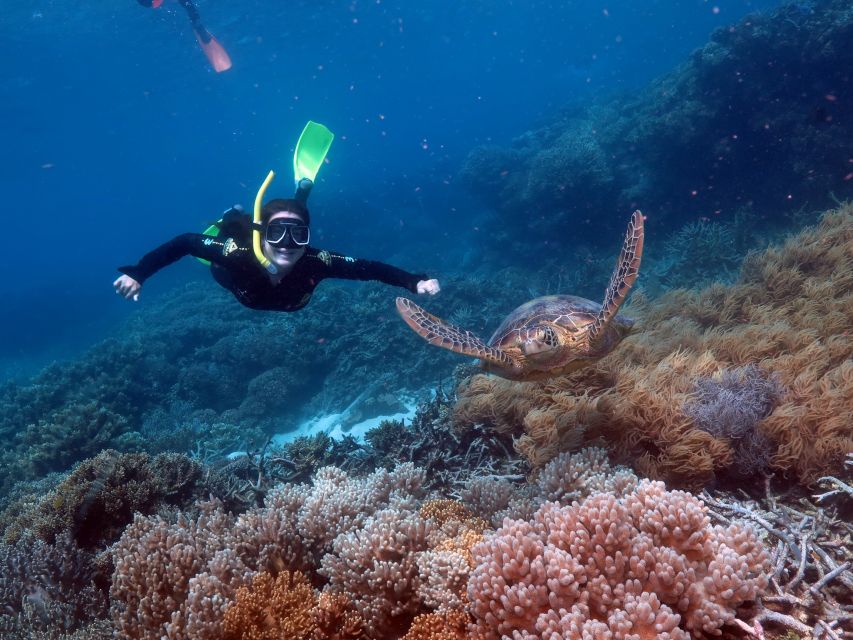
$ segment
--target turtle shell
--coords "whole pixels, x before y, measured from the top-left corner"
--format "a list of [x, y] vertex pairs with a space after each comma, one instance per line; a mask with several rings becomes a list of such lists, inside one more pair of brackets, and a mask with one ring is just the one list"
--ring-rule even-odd
[[[551, 295], [533, 299], [519, 306], [508, 315], [494, 333], [489, 341], [490, 346], [515, 354], [519, 352], [519, 345], [530, 335], [534, 335], [539, 327], [544, 323], [551, 323], [563, 328], [572, 334], [579, 336], [586, 332], [602, 308], [600, 304], [579, 296], [565, 295]], [[602, 336], [600, 347], [607, 351], [626, 334], [634, 324], [633, 320], [625, 316], [616, 315]]]
[[521, 305], [508, 314], [489, 340], [489, 346], [504, 349], [510, 348], [526, 338], [528, 330], [533, 330], [543, 323], [553, 323], [567, 328], [576, 326], [580, 329], [592, 322], [601, 308], [600, 304], [578, 296], [562, 295], [551, 295], [533, 299]]

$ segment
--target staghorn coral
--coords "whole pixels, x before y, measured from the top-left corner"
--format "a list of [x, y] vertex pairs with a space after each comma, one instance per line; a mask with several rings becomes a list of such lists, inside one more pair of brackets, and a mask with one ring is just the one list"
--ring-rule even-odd
[[316, 596], [307, 578], [299, 572], [282, 571], [275, 577], [266, 572], [255, 574], [250, 587], [245, 586], [238, 589], [233, 602], [225, 611], [222, 624], [224, 640], [276, 640], [283, 637], [295, 640], [308, 640], [313, 637], [317, 627], [310, 613], [316, 604]]
[[770, 441], [769, 466], [807, 484], [838, 470], [847, 452], [853, 450], [853, 354], [848, 333], [853, 323], [853, 206], [847, 205], [823, 215], [820, 224], [794, 235], [783, 244], [749, 256], [743, 263], [738, 282], [730, 286], [715, 285], [696, 292], [675, 291], [652, 303], [638, 295], [634, 301], [641, 328], [613, 353], [584, 370], [546, 383], [512, 383], [478, 375], [461, 385], [453, 422], [461, 432], [481, 423], [517, 436], [516, 448], [535, 467], [541, 467], [560, 452], [559, 437], [547, 429], [525, 429], [525, 417], [533, 411], [561, 412], [561, 429], [581, 428], [587, 443], [606, 441], [611, 452], [631, 463], [641, 474], [691, 487], [701, 486], [756, 465], [756, 448], [739, 451], [733, 439], [701, 429], [693, 417], [697, 396], [697, 380], [722, 379], [726, 372], [754, 365], [785, 389], [768, 416], [756, 421], [754, 429]]
[[666, 491], [662, 482], [641, 481], [633, 491], [620, 498], [610, 494], [597, 494], [569, 507], [546, 502], [530, 521], [510, 520], [473, 549], [475, 565], [467, 586], [476, 637], [486, 640], [509, 636], [528, 639], [570, 637], [624, 638], [631, 627], [643, 638], [659, 637], [681, 639], [704, 634], [718, 635], [722, 627], [735, 619], [738, 608], [757, 597], [768, 584], [769, 558], [750, 528], [711, 526], [704, 505], [689, 493]]

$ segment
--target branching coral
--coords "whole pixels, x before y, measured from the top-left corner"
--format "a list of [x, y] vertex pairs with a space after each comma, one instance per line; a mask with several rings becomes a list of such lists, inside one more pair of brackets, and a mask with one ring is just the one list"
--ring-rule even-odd
[[91, 555], [80, 549], [66, 533], [50, 544], [29, 537], [17, 541], [14, 545], [0, 544], [0, 636], [13, 638], [22, 630], [32, 633], [61, 631], [70, 633], [105, 615], [107, 610], [107, 595], [98, 587], [96, 565]]
[[468, 590], [477, 638], [494, 639], [509, 635], [520, 638], [588, 637], [623, 638], [632, 627], [640, 638], [688, 638], [690, 633], [718, 634], [721, 628], [735, 619], [739, 607], [758, 596], [767, 585], [768, 556], [750, 529], [739, 527], [711, 527], [704, 505], [690, 494], [666, 491], [662, 483], [644, 481], [621, 499], [609, 494], [596, 494], [573, 506], [545, 503], [530, 521], [506, 521], [503, 527], [473, 548], [475, 567], [469, 581]]
[[176, 640], [201, 640], [221, 637], [221, 619], [226, 605], [239, 587], [248, 582], [252, 572], [232, 550], [238, 545], [229, 532], [234, 528], [233, 519], [224, 513], [216, 503], [207, 504], [197, 519], [191, 521], [181, 514], [175, 524], [158, 517], [146, 518], [138, 514], [111, 551], [115, 568], [110, 592], [112, 619], [124, 638], [146, 640], [159, 640], [163, 637]]
[[[759, 468], [761, 450], [769, 451], [769, 467], [790, 473], [806, 485], [839, 469], [847, 452], [853, 450], [853, 361], [848, 333], [853, 323], [853, 205], [825, 214], [820, 224], [788, 239], [784, 245], [747, 257], [736, 285], [715, 285], [697, 292], [675, 291], [652, 303], [639, 296], [634, 299], [642, 328], [610, 355], [579, 372], [544, 383], [511, 383], [478, 375], [460, 387], [454, 421], [460, 431], [481, 423], [517, 436], [516, 447], [534, 467], [541, 467], [562, 450], [559, 441], [574, 430], [581, 430], [587, 443], [603, 438], [611, 450], [649, 476], [696, 487], [723, 476]], [[752, 399], [765, 408], [754, 415], [753, 430], [767, 438], [770, 445], [752, 440], [745, 449], [733, 436], [707, 426], [722, 418], [709, 418], [713, 402], [702, 402], [701, 380], [722, 380], [733, 374], [750, 393], [765, 396], [765, 400]], [[560, 420], [549, 424], [537, 418], [544, 413], [560, 415]], [[777, 381], [761, 387], [760, 378]], [[759, 415], [770, 406], [770, 415]]]
[[441, 613], [464, 609], [467, 602], [466, 592], [468, 579], [473, 563], [471, 548], [483, 539], [483, 531], [489, 526], [485, 520], [471, 516], [460, 502], [449, 500], [434, 500], [425, 502], [420, 511], [421, 516], [435, 524], [428, 537], [429, 550], [417, 554], [420, 582], [417, 595], [426, 606]]
[[366, 638], [364, 630], [364, 622], [361, 616], [353, 610], [349, 597], [343, 594], [325, 593], [320, 593], [312, 613], [312, 617], [316, 625], [312, 640], [362, 640]]
[[387, 509], [377, 513], [361, 528], [339, 536], [334, 540], [331, 551], [322, 558], [319, 573], [329, 579], [329, 591], [350, 595], [355, 607], [365, 620], [368, 635], [373, 638], [384, 638], [396, 629], [405, 630], [422, 605], [416, 595], [420, 581], [416, 559], [417, 552], [426, 550], [431, 525], [417, 514], [400, 509]]
[[[336, 549], [339, 558], [329, 572], [329, 580], [354, 587], [340, 591], [363, 598], [352, 603], [375, 624], [381, 624], [384, 616], [399, 616], [393, 596], [380, 590], [374, 592], [359, 580], [387, 578], [393, 573], [399, 589], [416, 590], [416, 566], [413, 552], [422, 550], [428, 526], [408, 510], [422, 495], [423, 472], [408, 464], [391, 471], [380, 471], [359, 480], [334, 467], [319, 471], [313, 485], [284, 485], [269, 493], [265, 507], [250, 510], [237, 517], [226, 513], [217, 501], [199, 505], [201, 512], [194, 520], [181, 513], [174, 522], [158, 516], [144, 517], [138, 514], [111, 551], [115, 567], [111, 589], [111, 613], [114, 623], [125, 638], [138, 639], [202, 640], [221, 637], [223, 613], [240, 587], [248, 586], [256, 573], [300, 570], [316, 581], [321, 556]], [[369, 563], [370, 548], [387, 556], [371, 572], [360, 573], [351, 563]], [[360, 557], [359, 544], [345, 541], [347, 536], [369, 541]], [[329, 619], [345, 619], [345, 613], [329, 611]], [[378, 509], [390, 507], [379, 518], [370, 519]], [[411, 529], [406, 537], [394, 526]], [[403, 612], [413, 604], [401, 604]]]
[[635, 488], [638, 478], [627, 469], [611, 468], [605, 449], [591, 447], [574, 454], [562, 453], [552, 460], [541, 470], [536, 481], [539, 491], [539, 501], [551, 501], [566, 504], [599, 492], [612, 493], [619, 497]]

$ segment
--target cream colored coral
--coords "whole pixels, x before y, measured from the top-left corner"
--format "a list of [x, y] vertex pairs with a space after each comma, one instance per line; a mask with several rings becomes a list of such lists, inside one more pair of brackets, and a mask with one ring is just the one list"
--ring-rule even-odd
[[374, 638], [381, 637], [384, 630], [417, 613], [421, 605], [417, 594], [420, 582], [416, 560], [418, 552], [427, 550], [427, 539], [433, 525], [416, 513], [398, 509], [387, 509], [378, 512], [365, 523], [364, 527], [339, 536], [334, 541], [331, 553], [324, 555], [319, 573], [329, 580], [327, 591], [345, 594], [352, 598], [353, 605], [365, 620], [367, 634]]
[[465, 555], [456, 551], [427, 551], [420, 554], [417, 559], [419, 571], [419, 580], [418, 595], [425, 605], [442, 613], [452, 609], [462, 609], [467, 601], [467, 585], [471, 567]]

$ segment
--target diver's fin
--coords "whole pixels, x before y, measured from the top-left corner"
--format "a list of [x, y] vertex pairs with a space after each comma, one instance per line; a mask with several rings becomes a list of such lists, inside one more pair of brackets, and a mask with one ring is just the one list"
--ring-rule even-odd
[[595, 341], [602, 333], [604, 329], [610, 321], [617, 313], [620, 306], [624, 301], [637, 277], [642, 255], [644, 242], [644, 220], [643, 215], [638, 209], [633, 214], [627, 230], [623, 245], [603, 301], [601, 309], [590, 327], [589, 334], [590, 341]]
[[471, 356], [497, 365], [504, 368], [512, 369], [517, 367], [517, 362], [504, 351], [489, 346], [474, 334], [447, 323], [441, 319], [427, 312], [409, 299], [399, 296], [396, 300], [397, 310], [403, 319], [410, 327], [430, 344], [461, 354]]
[[[305, 126], [298, 140], [294, 153], [293, 163], [294, 171], [294, 178], [297, 189], [302, 189], [303, 181], [307, 179], [313, 184], [317, 174], [325, 159], [335, 135], [325, 126], [310, 120]], [[310, 190], [310, 185], [306, 190]]]
[[198, 42], [213, 69], [218, 73], [226, 71], [231, 68], [232, 62], [227, 52], [209, 32], [205, 34], [209, 35], [209, 39], [202, 37], [197, 30], [194, 30]]

